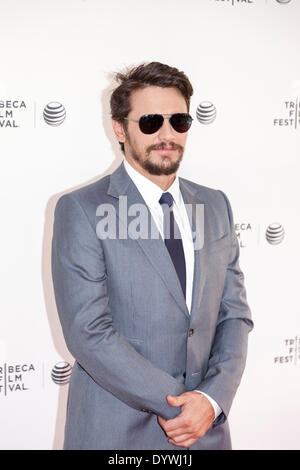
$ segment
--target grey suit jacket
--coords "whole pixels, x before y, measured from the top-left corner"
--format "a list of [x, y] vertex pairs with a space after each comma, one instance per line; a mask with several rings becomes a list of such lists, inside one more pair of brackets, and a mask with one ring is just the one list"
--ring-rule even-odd
[[[126, 238], [123, 231], [131, 225], [119, 212], [119, 196], [127, 196], [128, 207], [136, 203], [146, 203], [127, 173], [123, 163], [113, 173], [91, 184], [60, 197], [56, 205], [52, 249], [52, 273], [57, 308], [67, 346], [75, 359], [69, 387], [65, 433], [64, 449], [155, 449], [178, 450], [183, 448], [171, 444], [157, 420], [157, 415], [169, 420], [180, 414], [180, 407], [171, 407], [166, 400], [167, 395], [178, 395], [186, 391], [198, 389], [210, 395], [222, 407], [222, 412], [203, 438], [199, 439], [190, 449], [231, 449], [231, 444], [227, 417], [245, 366], [248, 334], [253, 327], [244, 287], [244, 278], [238, 263], [239, 248], [234, 229], [230, 204], [222, 192], [179, 178], [181, 193], [186, 204], [204, 204], [204, 247], [195, 251], [192, 306], [189, 314], [176, 272], [162, 238], [132, 238], [129, 227]], [[114, 205], [117, 216], [117, 226], [122, 228], [122, 235], [105, 239], [97, 235], [97, 209], [100, 204]], [[196, 212], [193, 212], [192, 229], [196, 228]], [[153, 221], [148, 209], [149, 222]]]

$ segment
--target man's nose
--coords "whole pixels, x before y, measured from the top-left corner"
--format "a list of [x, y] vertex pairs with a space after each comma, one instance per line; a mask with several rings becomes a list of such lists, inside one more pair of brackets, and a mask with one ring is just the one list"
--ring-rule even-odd
[[158, 136], [160, 140], [169, 140], [174, 141], [176, 137], [175, 134], [175, 132], [173, 128], [170, 123], [169, 118], [164, 118], [164, 120], [163, 124], [159, 130], [158, 132]]

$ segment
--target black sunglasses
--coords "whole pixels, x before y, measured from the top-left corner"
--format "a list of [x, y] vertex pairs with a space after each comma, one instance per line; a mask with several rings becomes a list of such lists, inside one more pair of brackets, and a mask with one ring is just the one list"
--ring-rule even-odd
[[163, 116], [168, 116], [169, 121], [174, 130], [179, 133], [184, 133], [188, 131], [192, 123], [193, 119], [189, 114], [185, 113], [178, 113], [171, 115], [151, 114], [143, 115], [138, 121], [127, 117], [123, 119], [139, 123], [139, 127], [142, 133], [147, 134], [152, 134], [156, 132], [160, 129], [163, 124], [165, 117]]

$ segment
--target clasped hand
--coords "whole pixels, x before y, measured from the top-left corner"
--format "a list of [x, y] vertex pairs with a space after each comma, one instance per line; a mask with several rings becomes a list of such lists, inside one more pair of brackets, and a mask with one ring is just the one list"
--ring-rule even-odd
[[213, 407], [207, 398], [200, 393], [193, 391], [189, 391], [177, 396], [167, 395], [167, 400], [170, 406], [181, 406], [181, 413], [176, 417], [167, 421], [158, 415], [158, 421], [168, 437], [169, 437], [168, 442], [175, 445], [188, 448], [198, 440], [203, 437], [214, 421], [215, 416]]

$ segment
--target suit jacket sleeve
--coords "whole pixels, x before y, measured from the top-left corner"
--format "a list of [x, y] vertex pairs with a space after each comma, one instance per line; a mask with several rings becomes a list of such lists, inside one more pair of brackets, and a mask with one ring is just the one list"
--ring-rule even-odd
[[149, 411], [169, 420], [180, 413], [180, 407], [171, 407], [166, 400], [166, 394], [178, 395], [186, 391], [185, 385], [178, 382], [175, 378], [155, 366], [135, 350], [121, 333], [114, 329], [112, 315], [107, 294], [105, 261], [101, 241], [92, 227], [81, 204], [69, 194], [61, 196], [56, 206], [52, 246], [52, 275], [57, 308], [67, 346], [71, 353], [90, 376], [101, 386], [131, 407], [141, 411]]
[[197, 388], [210, 396], [218, 403], [222, 410], [222, 412], [215, 421], [213, 426], [223, 423], [227, 417], [234, 397], [240, 382], [245, 366], [247, 352], [248, 334], [253, 329], [253, 323], [251, 319], [251, 313], [247, 302], [244, 284], [244, 276], [239, 266], [239, 246], [234, 227], [232, 212], [229, 201], [224, 193], [220, 191], [226, 202], [231, 230], [231, 247], [223, 293], [219, 311], [215, 334], [210, 356], [207, 372], [203, 380]]

